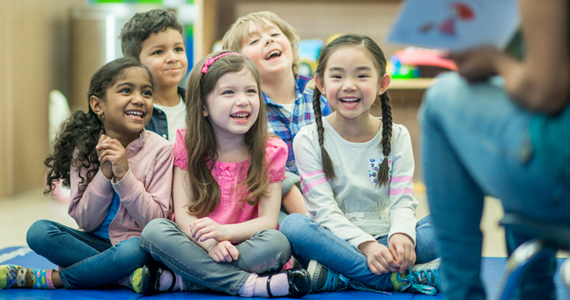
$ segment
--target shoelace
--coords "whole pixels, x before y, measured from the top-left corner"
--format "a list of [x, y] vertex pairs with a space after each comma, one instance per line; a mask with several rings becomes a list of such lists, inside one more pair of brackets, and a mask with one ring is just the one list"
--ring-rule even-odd
[[323, 287], [322, 291], [338, 291], [347, 289], [349, 284], [349, 279], [345, 277], [345, 276], [330, 269], [328, 269], [327, 276], [325, 283]]
[[[412, 289], [424, 294], [433, 295], [437, 294], [437, 289], [433, 286], [438, 284], [439, 280], [439, 272], [433, 267], [427, 268], [423, 267], [423, 268], [415, 272], [409, 271], [408, 275], [403, 280], [408, 282], [400, 288], [400, 291], [403, 291], [411, 287]], [[425, 284], [420, 281], [424, 275], [427, 281]]]

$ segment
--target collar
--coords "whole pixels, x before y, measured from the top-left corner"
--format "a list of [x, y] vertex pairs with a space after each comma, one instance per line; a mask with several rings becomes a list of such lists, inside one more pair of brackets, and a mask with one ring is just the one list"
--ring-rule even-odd
[[127, 157], [130, 157], [136, 155], [142, 148], [147, 140], [148, 134], [144, 128], [142, 129], [140, 133], [138, 138], [134, 140], [126, 147]]
[[[312, 78], [310, 77], [299, 74], [295, 74], [295, 89], [296, 99], [299, 99], [303, 93], [307, 84]], [[262, 91], [262, 95], [265, 103], [266, 103], [277, 106], [281, 106], [283, 105], [277, 103]]]

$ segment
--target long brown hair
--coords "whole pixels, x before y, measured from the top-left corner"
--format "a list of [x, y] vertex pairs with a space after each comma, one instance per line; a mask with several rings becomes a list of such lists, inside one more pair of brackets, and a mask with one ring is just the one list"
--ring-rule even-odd
[[250, 155], [250, 163], [244, 184], [248, 187], [248, 193], [242, 196], [242, 200], [251, 205], [256, 205], [262, 197], [266, 196], [266, 190], [269, 184], [269, 179], [265, 172], [265, 153], [267, 133], [267, 119], [265, 107], [261, 97], [260, 80], [255, 63], [239, 54], [231, 54], [219, 58], [209, 65], [206, 73], [202, 75], [202, 69], [207, 59], [230, 51], [217, 51], [205, 57], [196, 64], [189, 75], [186, 94], [187, 119], [186, 121], [187, 127], [185, 139], [185, 145], [188, 152], [188, 165], [189, 181], [193, 194], [193, 198], [188, 206], [188, 213], [192, 215], [207, 215], [213, 211], [220, 202], [220, 187], [210, 172], [218, 158], [216, 137], [209, 119], [203, 115], [203, 110], [206, 105], [207, 97], [215, 88], [220, 77], [229, 72], [239, 72], [245, 68], [252, 73], [256, 81], [259, 95], [260, 109], [257, 119], [245, 135], [244, 139]]
[[[328, 60], [332, 53], [342, 47], [359, 47], [366, 50], [369, 54], [381, 78], [386, 74], [386, 60], [382, 50], [372, 39], [366, 36], [352, 34], [348, 34], [337, 38], [324, 47], [319, 57], [318, 66], [315, 72], [315, 76], [322, 79], [327, 66]], [[390, 100], [386, 91], [379, 98], [381, 102], [382, 118], [382, 136], [380, 144], [384, 157], [377, 173], [377, 185], [380, 186], [388, 183], [389, 177], [388, 155], [391, 151], [392, 123], [392, 116]], [[323, 165], [323, 170], [327, 179], [332, 180], [336, 177], [333, 163], [329, 155], [324, 146], [324, 129], [322, 121], [322, 114], [320, 106], [321, 91], [315, 86], [313, 97], [313, 105], [318, 133], [318, 139], [321, 150]]]

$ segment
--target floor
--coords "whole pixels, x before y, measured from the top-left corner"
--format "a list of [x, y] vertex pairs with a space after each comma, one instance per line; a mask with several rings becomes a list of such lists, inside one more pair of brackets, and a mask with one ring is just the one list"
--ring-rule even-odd
[[[0, 199], [0, 249], [15, 246], [26, 246], [26, 233], [31, 224], [37, 220], [42, 219], [47, 219], [59, 222], [70, 227], [77, 227], [76, 223], [67, 213], [67, 204], [60, 202], [42, 194], [42, 189], [37, 189]], [[502, 217], [502, 209], [498, 201], [489, 197], [486, 201], [483, 219], [481, 226], [484, 232], [483, 256], [501, 257], [506, 256], [506, 252], [504, 244], [503, 231], [497, 224]], [[421, 184], [416, 184], [415, 191], [416, 197], [420, 203], [417, 213], [418, 220], [419, 219], [429, 214], [425, 193], [425, 187]]]

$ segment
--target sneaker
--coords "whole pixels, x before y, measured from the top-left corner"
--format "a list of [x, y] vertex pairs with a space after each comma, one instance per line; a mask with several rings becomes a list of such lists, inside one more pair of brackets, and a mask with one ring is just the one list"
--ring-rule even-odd
[[566, 287], [569, 292], [570, 290], [570, 258], [569, 258], [565, 260], [560, 269], [560, 273], [562, 280]]
[[318, 262], [313, 260], [312, 259], [309, 263], [307, 270], [309, 274], [311, 285], [310, 283], [310, 288], [311, 292], [318, 292], [337, 291], [346, 290], [349, 286], [349, 279], [341, 274]]
[[431, 295], [435, 294], [440, 290], [439, 269], [441, 260], [439, 258], [430, 262], [422, 264], [417, 264], [413, 266], [404, 274], [404, 278], [400, 278], [400, 276], [396, 276], [397, 281], [402, 284], [399, 289], [402, 293], [404, 291], [421, 293]]

